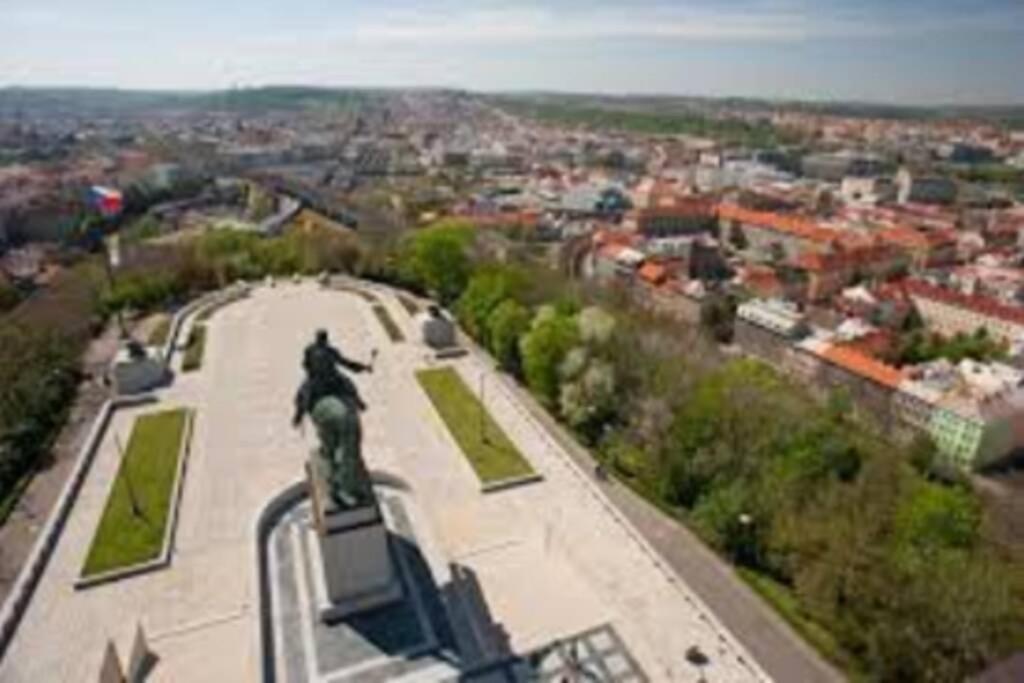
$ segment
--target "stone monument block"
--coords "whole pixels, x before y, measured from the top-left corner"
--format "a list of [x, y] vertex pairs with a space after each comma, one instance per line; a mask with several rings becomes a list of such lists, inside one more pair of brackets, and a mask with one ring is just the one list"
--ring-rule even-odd
[[314, 594], [322, 621], [331, 623], [355, 614], [384, 606], [403, 598], [402, 586], [392, 555], [387, 527], [375, 498], [369, 503], [350, 508], [339, 508], [328, 494], [328, 482], [314, 460], [307, 468], [315, 523], [310, 531], [317, 539], [310, 544], [315, 564], [322, 567], [322, 571], [314, 574]]

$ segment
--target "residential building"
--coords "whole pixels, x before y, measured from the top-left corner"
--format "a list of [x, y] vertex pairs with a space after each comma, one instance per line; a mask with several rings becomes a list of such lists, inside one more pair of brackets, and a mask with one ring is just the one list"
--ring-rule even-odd
[[912, 174], [908, 169], [902, 168], [898, 173], [896, 179], [898, 201], [902, 204], [911, 203], [948, 205], [954, 203], [957, 197], [957, 184], [951, 179], [939, 176], [921, 176]]
[[806, 156], [802, 161], [802, 169], [805, 176], [822, 180], [837, 182], [848, 176], [869, 177], [881, 175], [885, 170], [885, 165], [882, 159], [872, 154], [863, 154], [847, 150], [838, 153], [826, 154], [814, 154]]
[[1012, 345], [1024, 341], [1024, 308], [1010, 305], [982, 295], [968, 294], [915, 279], [906, 281], [903, 286], [928, 328], [944, 336], [950, 337], [959, 333], [972, 334], [980, 328], [986, 329], [990, 335]]

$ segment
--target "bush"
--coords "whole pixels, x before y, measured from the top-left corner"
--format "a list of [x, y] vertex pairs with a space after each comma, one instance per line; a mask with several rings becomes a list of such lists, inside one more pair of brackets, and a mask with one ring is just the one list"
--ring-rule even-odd
[[14, 286], [0, 276], [0, 313], [4, 312], [13, 308], [21, 301], [21, 295]]
[[83, 261], [59, 273], [52, 283], [0, 318], [0, 499], [8, 497], [22, 479], [45, 459], [54, 440], [64, 422], [77, 388], [80, 358], [98, 325], [95, 313], [100, 280], [95, 262]]
[[578, 344], [579, 334], [575, 320], [552, 309], [541, 309], [535, 318], [532, 329], [522, 337], [520, 346], [524, 375], [527, 384], [538, 397], [549, 406], [555, 406], [559, 396], [560, 383], [559, 368], [567, 353]]
[[142, 272], [117, 276], [114, 287], [103, 294], [102, 307], [108, 313], [127, 310], [146, 312], [165, 306], [184, 295], [185, 288], [175, 274], [170, 272]]
[[506, 299], [515, 298], [522, 289], [522, 275], [516, 271], [504, 267], [485, 269], [473, 275], [457, 303], [456, 312], [459, 321], [467, 332], [485, 346], [489, 346], [489, 333], [487, 322], [492, 312]]
[[472, 265], [468, 251], [473, 238], [472, 228], [469, 224], [455, 223], [442, 223], [415, 233], [402, 245], [399, 256], [399, 273], [404, 282], [422, 291], [429, 292], [446, 306], [455, 301], [466, 287], [472, 272]]
[[520, 338], [530, 329], [530, 313], [524, 306], [511, 299], [506, 299], [491, 312], [487, 319], [486, 329], [491, 351], [503, 370], [515, 376], [520, 376], [522, 371], [522, 361], [520, 353]]

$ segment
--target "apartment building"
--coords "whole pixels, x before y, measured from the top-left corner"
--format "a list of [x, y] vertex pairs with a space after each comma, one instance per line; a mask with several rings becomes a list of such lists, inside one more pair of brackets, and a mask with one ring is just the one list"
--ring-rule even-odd
[[905, 289], [928, 328], [944, 336], [953, 336], [959, 333], [970, 334], [983, 327], [991, 335], [1010, 344], [1014, 344], [1024, 340], [1024, 308], [1009, 305], [985, 296], [974, 294], [967, 294], [919, 280], [909, 280], [904, 283]]

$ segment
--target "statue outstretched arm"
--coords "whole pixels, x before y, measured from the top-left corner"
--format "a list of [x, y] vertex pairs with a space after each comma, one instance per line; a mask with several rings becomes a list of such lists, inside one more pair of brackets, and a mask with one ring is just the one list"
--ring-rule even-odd
[[338, 350], [332, 347], [330, 351], [331, 351], [332, 360], [337, 364], [353, 372], [364, 372], [370, 370], [371, 366], [347, 358], [341, 354]]

